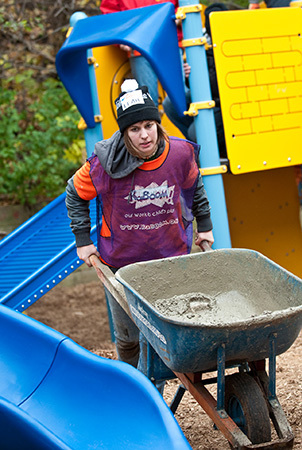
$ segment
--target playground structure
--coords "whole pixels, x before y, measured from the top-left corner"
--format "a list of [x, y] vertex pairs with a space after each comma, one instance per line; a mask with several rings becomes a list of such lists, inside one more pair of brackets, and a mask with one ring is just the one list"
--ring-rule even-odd
[[[205, 50], [202, 39], [192, 42], [192, 35], [201, 35], [200, 5], [195, 5], [189, 13], [180, 8], [179, 15], [184, 17], [183, 24], [187, 58], [192, 68], [190, 81], [198, 141], [201, 145], [201, 171], [212, 208], [215, 240], [214, 248], [243, 247], [259, 251], [299, 277], [302, 273], [302, 236], [299, 218], [299, 201], [293, 166], [301, 163], [300, 143], [302, 134], [299, 119], [301, 115], [300, 101], [301, 63], [299, 59], [301, 43], [299, 32], [301, 8], [285, 8], [250, 11], [231, 11], [211, 14], [211, 25], [230, 170], [226, 165], [220, 163], [212, 111], [205, 104], [211, 95], [207, 73]], [[80, 126], [84, 129], [88, 157], [92, 152], [96, 141], [110, 136], [117, 128], [113, 103], [120, 90], [120, 84], [130, 71], [125, 53], [111, 44], [117, 42], [129, 43], [139, 50], [152, 63], [162, 85], [174, 101], [180, 112], [185, 111], [185, 104], [175, 28], [171, 17], [174, 13], [167, 4], [150, 8], [161, 12], [147, 17], [143, 9], [121, 12], [123, 20], [134, 16], [135, 21], [132, 29], [117, 27], [111, 15], [87, 18], [81, 13], [76, 13], [71, 21], [72, 30], [58, 56], [57, 63], [59, 74], [83, 116]], [[23, 311], [82, 264], [76, 256], [73, 236], [70, 230], [63, 195], [0, 242], [0, 259], [3, 269], [0, 275], [0, 298], [2, 303]], [[153, 35], [158, 39], [152, 46], [145, 48], [144, 30], [148, 27], [159, 31]], [[30, 259], [30, 263], [17, 274], [10, 276], [10, 268]], [[163, 123], [170, 134], [181, 135], [163, 115]], [[271, 53], [260, 57], [257, 51], [265, 42]], [[95, 225], [96, 210], [91, 203], [92, 225]], [[92, 238], [96, 243], [96, 229], [92, 227]], [[268, 67], [268, 60], [273, 61], [276, 67]], [[229, 37], [225, 43], [224, 35], [225, 28]], [[253, 80], [262, 80], [262, 84], [253, 84]], [[271, 129], [264, 129], [264, 124], [270, 124]], [[236, 85], [242, 79], [247, 84]], [[245, 148], [241, 153], [239, 142]], [[47, 243], [52, 239], [52, 249]], [[247, 123], [251, 127], [247, 135]], [[289, 108], [282, 112], [282, 106]]]
[[[301, 137], [301, 97], [299, 93], [302, 79], [301, 64], [301, 8], [290, 8], [277, 10], [243, 11], [215, 13], [210, 17], [227, 147], [229, 167], [220, 163], [213, 116], [209, 103], [211, 98], [200, 19], [201, 7], [195, 2], [182, 1], [178, 14], [183, 24], [187, 59], [192, 68], [190, 82], [192, 97], [191, 113], [195, 118], [197, 138], [202, 147], [200, 166], [212, 208], [216, 248], [241, 247], [254, 249], [264, 254], [298, 276], [302, 275], [302, 238], [299, 220], [299, 201], [292, 166], [302, 163], [300, 148]], [[117, 128], [112, 102], [120, 90], [120, 85], [129, 70], [125, 54], [111, 44], [125, 43], [140, 51], [153, 65], [163, 89], [175, 103], [180, 113], [185, 110], [181, 71], [171, 4], [152, 7], [152, 13], [138, 10], [121, 13], [123, 28], [117, 15], [101, 16], [87, 18], [80, 14], [74, 17], [73, 28], [58, 55], [57, 61], [58, 73], [83, 117], [81, 124], [84, 130], [88, 155], [92, 153], [95, 141], [110, 136]], [[73, 236], [70, 230], [63, 195], [0, 242], [1, 275], [0, 280], [2, 304], [19, 311], [25, 310], [81, 264], [76, 255]], [[170, 135], [179, 133], [164, 117], [163, 122]], [[153, 30], [150, 47], [146, 47], [145, 37], [146, 29]], [[265, 46], [270, 52], [270, 56], [258, 54]], [[96, 217], [95, 205], [91, 204], [93, 225]], [[11, 274], [13, 267], [23, 267], [19, 272]], [[130, 18], [133, 22], [133, 28], [125, 26]], [[92, 236], [96, 242], [96, 230], [94, 226]]]

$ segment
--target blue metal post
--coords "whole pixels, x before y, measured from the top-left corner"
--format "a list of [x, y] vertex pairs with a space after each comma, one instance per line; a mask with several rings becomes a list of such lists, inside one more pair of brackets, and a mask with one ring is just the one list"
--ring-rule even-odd
[[[84, 132], [86, 147], [87, 157], [91, 156], [94, 150], [95, 143], [103, 139], [103, 135], [101, 123], [96, 123], [94, 128], [87, 128]], [[93, 110], [94, 116], [99, 116], [100, 112], [98, 98], [97, 85], [96, 81], [94, 64], [89, 64], [89, 74], [91, 93], [92, 94]], [[70, 26], [74, 26], [78, 20], [87, 18], [86, 14], [82, 12], [76, 12], [71, 16], [70, 21]], [[87, 57], [93, 57], [92, 49], [87, 49]]]
[[[210, 202], [212, 219], [214, 227], [213, 231], [215, 239], [214, 248], [231, 248], [231, 243], [222, 175], [219, 174], [204, 176], [203, 180], [208, 197]], [[213, 109], [200, 109], [198, 114], [194, 119], [197, 138], [197, 142], [201, 145], [200, 160], [200, 166], [203, 168], [220, 166], [220, 161]], [[205, 48], [204, 44], [186, 47], [187, 62], [191, 67], [190, 79], [189, 77], [192, 103], [203, 102], [212, 100]], [[186, 17], [182, 22], [184, 39], [191, 39], [203, 37], [203, 32], [200, 12], [186, 13]], [[198, 0], [179, 0], [179, 6], [183, 7], [195, 5], [199, 5]]]
[[[85, 137], [87, 156], [89, 157], [93, 153], [95, 144], [99, 141], [103, 139], [103, 135], [101, 123], [96, 123], [95, 128], [87, 128], [84, 133]], [[98, 98], [97, 85], [96, 81], [94, 64], [89, 64], [89, 75], [93, 106], [94, 115], [99, 117], [100, 113]], [[88, 57], [93, 57], [92, 49], [88, 49], [87, 54]]]

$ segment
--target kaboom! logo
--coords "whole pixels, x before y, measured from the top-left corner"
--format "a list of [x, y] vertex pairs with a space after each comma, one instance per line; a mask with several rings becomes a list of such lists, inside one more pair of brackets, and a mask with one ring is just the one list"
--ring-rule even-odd
[[124, 198], [132, 204], [135, 203], [135, 209], [141, 208], [150, 204], [153, 204], [157, 206], [162, 207], [166, 203], [171, 205], [175, 204], [173, 202], [174, 191], [175, 185], [169, 187], [167, 181], [164, 181], [159, 187], [157, 183], [153, 182], [148, 186], [146, 187], [136, 185], [135, 188], [131, 191], [130, 195]]

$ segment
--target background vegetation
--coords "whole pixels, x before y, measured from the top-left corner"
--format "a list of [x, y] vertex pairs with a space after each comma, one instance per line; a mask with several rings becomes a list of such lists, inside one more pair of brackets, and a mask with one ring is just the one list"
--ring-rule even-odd
[[67, 180], [80, 164], [85, 156], [85, 145], [83, 132], [77, 129], [77, 125], [80, 118], [79, 113], [58, 78], [55, 66], [55, 56], [64, 41], [72, 13], [79, 10], [89, 15], [99, 14], [99, 2], [90, 0], [65, 1], [61, 0], [28, 1], [24, 0], [4, 0], [0, 9], [0, 36], [1, 44], [0, 69], [1, 80], [0, 91], [0, 196], [1, 202], [20, 203], [28, 206], [54, 198], [64, 191]]
[[[77, 125], [80, 118], [79, 113], [58, 78], [55, 66], [55, 56], [63, 43], [68, 29], [70, 16], [76, 11], [84, 11], [88, 16], [100, 14], [100, 0], [2, 0], [0, 8], [0, 38], [1, 42], [0, 69], [1, 82], [0, 91], [0, 202], [19, 203], [30, 206], [42, 201], [54, 198], [64, 191], [67, 180], [85, 158], [85, 145], [83, 132], [78, 130]], [[236, 5], [247, 7], [247, 0], [236, 0]], [[205, 5], [212, 1], [203, 1]]]

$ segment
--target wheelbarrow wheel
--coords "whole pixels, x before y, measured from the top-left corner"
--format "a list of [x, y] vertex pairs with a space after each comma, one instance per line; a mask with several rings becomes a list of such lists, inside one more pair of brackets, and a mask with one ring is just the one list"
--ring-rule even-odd
[[239, 428], [243, 431], [253, 444], [259, 444], [271, 441], [271, 428], [267, 404], [262, 391], [259, 385], [251, 376], [246, 373], [237, 373], [226, 377], [225, 390], [225, 408], [227, 412]]

